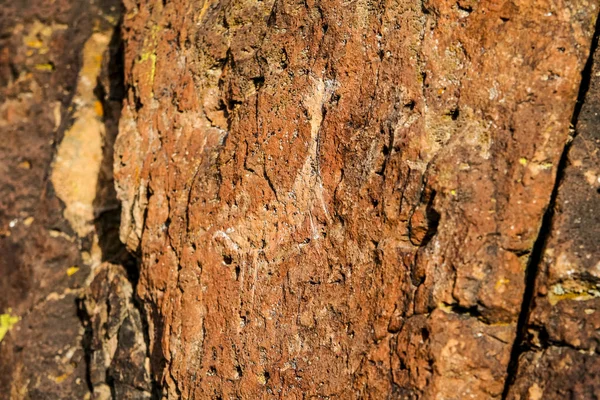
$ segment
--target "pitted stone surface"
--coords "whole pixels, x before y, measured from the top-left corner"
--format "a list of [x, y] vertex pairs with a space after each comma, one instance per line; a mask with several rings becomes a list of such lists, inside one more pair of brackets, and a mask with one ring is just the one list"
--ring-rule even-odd
[[168, 398], [332, 398], [501, 398], [525, 288], [525, 269], [554, 186], [559, 160], [569, 134], [569, 128], [598, 13], [598, 2], [506, 1], [291, 1], [127, 1], [124, 21], [126, 101], [121, 118], [115, 165], [118, 195], [123, 205], [121, 239], [143, 259], [138, 289], [150, 317], [150, 338], [155, 376]]

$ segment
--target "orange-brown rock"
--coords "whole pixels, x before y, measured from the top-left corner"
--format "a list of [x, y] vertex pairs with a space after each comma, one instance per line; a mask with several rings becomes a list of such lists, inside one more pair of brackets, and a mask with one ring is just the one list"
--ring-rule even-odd
[[540, 260], [532, 293], [531, 305], [526, 322], [523, 343], [516, 371], [516, 382], [510, 382], [510, 398], [532, 399], [557, 398], [585, 399], [598, 397], [600, 390], [597, 379], [600, 369], [597, 352], [600, 341], [600, 168], [600, 51], [596, 50], [594, 57], [590, 59], [580, 91], [580, 100], [575, 113], [576, 123], [572, 132], [573, 137], [563, 156], [562, 165], [553, 197], [551, 213], [547, 218], [546, 239], [540, 251]]
[[0, 7], [0, 399], [307, 399], [591, 399], [599, 397], [600, 191], [600, 61], [597, 48], [599, 0], [466, 0], [324, 1], [130, 0], [69, 0], [15, 0]]
[[583, 71], [589, 55], [598, 9], [597, 1], [382, 1], [183, 1], [127, 0], [124, 22], [126, 96], [116, 147], [115, 173], [118, 196], [122, 202], [121, 239], [141, 256], [139, 292], [148, 315], [152, 368], [166, 398], [501, 398], [522, 334], [517, 328], [526, 289], [526, 271], [555, 183], [561, 155], [566, 144]]

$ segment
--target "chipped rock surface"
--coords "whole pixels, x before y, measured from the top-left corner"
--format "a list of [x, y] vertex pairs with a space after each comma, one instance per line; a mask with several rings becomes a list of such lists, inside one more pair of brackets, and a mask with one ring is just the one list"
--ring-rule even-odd
[[[600, 128], [600, 51], [596, 50], [587, 75], [588, 81], [583, 84], [582, 101], [573, 135], [573, 142], [568, 146], [564, 161], [565, 166], [560, 174], [547, 237], [536, 277], [531, 309], [526, 327], [525, 348], [519, 359], [516, 381], [512, 387], [511, 398], [582, 398], [595, 398], [600, 394], [598, 380], [600, 366], [597, 354], [600, 344]], [[531, 391], [540, 394], [536, 397], [531, 395]]]
[[[118, 208], [112, 179], [112, 153], [123, 93], [121, 73], [110, 66], [119, 55], [119, 36], [113, 36], [120, 11], [118, 2], [103, 1], [98, 6], [89, 1], [27, 1], [1, 2], [0, 11], [0, 313], [0, 399], [92, 399], [112, 398], [111, 389], [121, 398], [140, 399], [149, 397], [150, 385], [144, 322], [135, 304], [130, 278], [124, 267], [131, 262], [118, 240]], [[90, 381], [91, 374], [99, 371], [112, 383], [108, 393], [98, 380]]]
[[21, 0], [0, 3], [0, 360], [0, 397], [14, 399], [292, 399], [315, 398], [366, 399], [583, 399], [599, 397], [600, 263], [598, 258], [600, 57], [589, 58], [597, 43], [598, 0], [425, 1], [131, 0], [117, 1]]
[[[526, 285], [526, 269], [552, 194], [592, 41], [598, 9], [597, 1], [382, 1], [183, 1], [127, 0], [123, 25], [126, 95], [115, 152], [117, 194], [122, 203], [121, 240], [141, 256], [139, 292], [148, 316], [153, 376], [166, 398], [402, 398], [477, 399], [502, 398], [509, 372]], [[571, 250], [555, 245], [553, 258]], [[549, 284], [562, 284], [564, 275]]]

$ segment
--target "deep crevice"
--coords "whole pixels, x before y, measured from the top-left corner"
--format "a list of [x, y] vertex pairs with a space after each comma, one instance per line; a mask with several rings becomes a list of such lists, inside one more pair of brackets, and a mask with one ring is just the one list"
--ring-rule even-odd
[[[95, 90], [96, 98], [101, 102], [104, 111], [103, 118], [105, 129], [103, 148], [103, 157], [96, 190], [96, 197], [94, 201], [95, 217], [94, 225], [102, 255], [102, 261], [123, 266], [126, 273], [126, 277], [133, 289], [133, 294], [130, 300], [133, 307], [139, 314], [141, 321], [141, 333], [146, 346], [146, 354], [149, 358], [151, 352], [150, 345], [148, 317], [141, 301], [137, 294], [136, 288], [139, 277], [139, 260], [136, 255], [130, 253], [120, 240], [119, 233], [121, 218], [121, 205], [116, 196], [113, 173], [114, 146], [117, 135], [122, 103], [126, 92], [124, 81], [124, 45], [121, 33], [121, 20], [115, 27], [107, 52], [105, 62]], [[78, 308], [80, 312], [79, 316], [85, 328], [85, 332], [83, 340], [84, 355], [87, 366], [86, 378], [90, 391], [94, 390], [90, 373], [93, 349], [90, 342], [93, 337], [92, 315], [88, 315], [81, 301]], [[113, 398], [118, 398], [116, 384], [134, 387], [133, 382], [116, 382], [108, 368], [106, 378], [106, 383], [109, 387]], [[160, 398], [160, 390], [153, 376], [151, 367], [149, 373], [150, 394], [152, 399]], [[140, 387], [135, 390], [145, 390]]]
[[563, 180], [568, 161], [568, 156], [573, 140], [576, 136], [578, 119], [591, 83], [593, 60], [598, 44], [600, 29], [600, 18], [597, 18], [588, 58], [584, 67], [578, 94], [571, 121], [573, 131], [569, 141], [564, 146], [557, 169], [556, 177], [549, 202], [543, 216], [541, 225], [526, 268], [525, 279], [525, 290], [517, 324], [516, 335], [511, 352], [502, 398], [503, 400], [507, 399], [511, 387], [517, 378], [520, 357], [527, 349], [526, 338], [527, 326], [535, 293], [535, 283], [538, 273], [539, 265], [542, 260], [547, 241], [551, 233], [553, 215], [559, 189]]

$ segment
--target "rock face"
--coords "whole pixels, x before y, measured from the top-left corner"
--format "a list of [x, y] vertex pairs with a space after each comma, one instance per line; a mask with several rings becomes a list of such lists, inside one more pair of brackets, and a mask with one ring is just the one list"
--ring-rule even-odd
[[131, 260], [118, 240], [119, 204], [115, 195], [112, 173], [112, 153], [123, 96], [122, 67], [119, 35], [113, 35], [121, 12], [118, 1], [104, 1], [97, 5], [91, 1], [29, 1], [1, 2], [0, 14], [0, 315], [0, 399], [89, 399], [126, 398], [148, 398], [152, 389], [148, 369], [144, 321], [135, 303], [132, 285], [125, 267], [131, 267]]
[[600, 397], [598, 345], [600, 286], [600, 58], [597, 23], [599, 1], [493, 0], [301, 1], [147, 0], [103, 1], [34, 0], [0, 3], [0, 389], [0, 397], [14, 399], [253, 399], [257, 398], [426, 399], [583, 399]]
[[600, 340], [600, 144], [600, 51], [596, 51], [585, 76], [589, 79], [582, 84], [582, 103], [576, 111], [577, 123], [573, 133], [574, 138], [566, 150], [553, 201], [552, 217], [548, 224], [547, 237], [539, 265], [527, 328], [527, 345], [519, 361], [517, 380], [511, 391], [514, 398], [594, 398], [600, 396], [600, 361], [597, 355]]
[[[544, 392], [562, 398], [556, 375], [573, 384], [572, 394], [593, 393], [596, 367], [589, 369], [589, 384], [577, 382], [572, 365], [596, 366], [597, 358], [561, 346], [595, 352], [595, 313], [598, 224], [589, 219], [585, 229], [579, 221], [597, 204], [597, 141], [594, 137], [594, 100], [578, 115], [584, 129], [570, 146], [569, 167], [559, 172], [560, 189], [553, 190], [569, 134], [584, 69], [589, 56], [598, 9], [596, 1], [386, 1], [183, 1], [127, 0], [124, 21], [126, 99], [116, 145], [115, 176], [122, 205], [121, 239], [141, 256], [139, 292], [147, 311], [153, 375], [167, 398], [502, 398], [542, 398]], [[548, 242], [544, 214], [558, 205]], [[524, 352], [523, 342], [543, 348]], [[535, 298], [530, 301], [537, 271]]]

